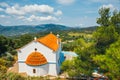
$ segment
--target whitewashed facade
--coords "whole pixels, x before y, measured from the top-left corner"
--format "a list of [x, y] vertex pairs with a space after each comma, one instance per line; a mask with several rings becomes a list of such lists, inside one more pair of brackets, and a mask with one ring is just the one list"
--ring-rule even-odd
[[[17, 50], [18, 54], [18, 61], [19, 69], [19, 73], [27, 73], [27, 75], [32, 76], [37, 76], [50, 75], [57, 76], [59, 74], [60, 70], [60, 60], [61, 46], [61, 42], [57, 42], [58, 46], [58, 49], [55, 51], [50, 48], [47, 46], [41, 43], [35, 39], [36, 40], [34, 40], [21, 48]], [[46, 64], [45, 64], [34, 66], [26, 64], [25, 62], [27, 58], [31, 53], [35, 51], [36, 48], [38, 53], [39, 52], [46, 58], [47, 62]]]

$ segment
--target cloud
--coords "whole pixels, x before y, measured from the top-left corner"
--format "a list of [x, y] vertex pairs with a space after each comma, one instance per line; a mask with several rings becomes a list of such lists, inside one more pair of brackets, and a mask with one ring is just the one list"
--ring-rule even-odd
[[84, 24], [80, 23], [79, 26], [82, 27], [83, 25]]
[[25, 19], [25, 17], [23, 16], [18, 16], [18, 19]]
[[62, 11], [58, 10], [59, 11], [55, 12], [55, 15], [58, 16], [62, 15]]
[[[10, 6], [9, 5], [5, 7], [5, 4], [4, 7], [1, 7], [0, 6], [0, 11], [5, 13], [6, 17], [8, 15], [12, 17], [13, 17], [13, 19], [17, 20], [21, 20], [25, 22], [28, 21], [26, 22], [30, 21], [28, 22], [34, 21], [32, 22], [45, 21], [43, 22], [48, 21], [58, 21], [60, 19], [60, 15], [62, 15], [63, 14], [61, 10], [59, 10], [53, 9], [55, 8], [48, 5], [40, 5], [36, 4], [28, 5], [21, 6], [18, 4], [14, 4], [16, 5]], [[5, 16], [1, 15], [0, 16], [1, 17], [3, 18]], [[2, 5], [3, 6], [3, 3]]]
[[44, 17], [40, 16], [42, 17], [38, 16], [32, 15], [28, 18], [25, 19], [28, 21], [37, 21], [35, 20], [40, 21], [56, 21], [58, 19], [56, 17], [50, 16]]
[[0, 8], [0, 11], [4, 11], [4, 9], [2, 8]]
[[57, 0], [58, 3], [64, 5], [69, 5], [75, 2], [75, 0]]
[[0, 2], [0, 6], [3, 7], [9, 7], [9, 5], [7, 3], [3, 2], [1, 4]]
[[103, 5], [99, 8], [110, 8], [111, 10], [115, 10], [115, 7], [111, 4], [107, 4], [109, 5]]
[[19, 5], [16, 5], [11, 7], [6, 8], [5, 12], [9, 14], [22, 15], [24, 15], [26, 13], [20, 9]]
[[33, 13], [38, 12], [45, 14], [50, 14], [54, 13], [54, 8], [50, 6], [46, 5], [36, 5], [38, 4], [30, 5], [26, 5], [22, 7], [21, 7], [17, 4], [11, 7], [7, 7], [5, 11], [6, 13], [11, 14], [20, 15], [24, 15], [28, 13], [32, 13], [35, 12]]
[[38, 12], [50, 14], [54, 12], [54, 8], [50, 6], [46, 5], [39, 5], [35, 4], [33, 5], [27, 5], [21, 8], [21, 9], [27, 13], [28, 12]]
[[7, 16], [3, 15], [0, 15], [0, 18], [5, 18]]

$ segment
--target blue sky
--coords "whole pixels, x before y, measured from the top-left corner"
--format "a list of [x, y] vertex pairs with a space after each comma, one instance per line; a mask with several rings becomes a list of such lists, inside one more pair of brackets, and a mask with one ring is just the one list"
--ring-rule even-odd
[[109, 7], [111, 10], [112, 11], [115, 9], [120, 10], [120, 0], [0, 0], [0, 24], [3, 25], [34, 25], [43, 24], [52, 23], [65, 25], [73, 27], [79, 26], [84, 27], [92, 26], [97, 25], [96, 22], [96, 18], [100, 17], [99, 16], [98, 11], [101, 7]]

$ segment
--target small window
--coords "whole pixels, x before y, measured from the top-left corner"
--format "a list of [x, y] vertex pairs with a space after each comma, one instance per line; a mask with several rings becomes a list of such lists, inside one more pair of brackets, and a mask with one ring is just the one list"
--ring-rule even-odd
[[33, 69], [33, 73], [36, 73], [36, 69]]
[[66, 59], [66, 56], [64, 56], [64, 59]]

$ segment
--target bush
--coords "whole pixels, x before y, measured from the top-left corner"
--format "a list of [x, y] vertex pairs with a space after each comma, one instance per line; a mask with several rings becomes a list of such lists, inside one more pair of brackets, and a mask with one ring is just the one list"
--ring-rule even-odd
[[6, 80], [26, 80], [26, 78], [18, 74], [14, 73], [7, 73], [4, 78]]
[[13, 55], [16, 55], [17, 53], [17, 51], [15, 50], [13, 50], [9, 52]]

